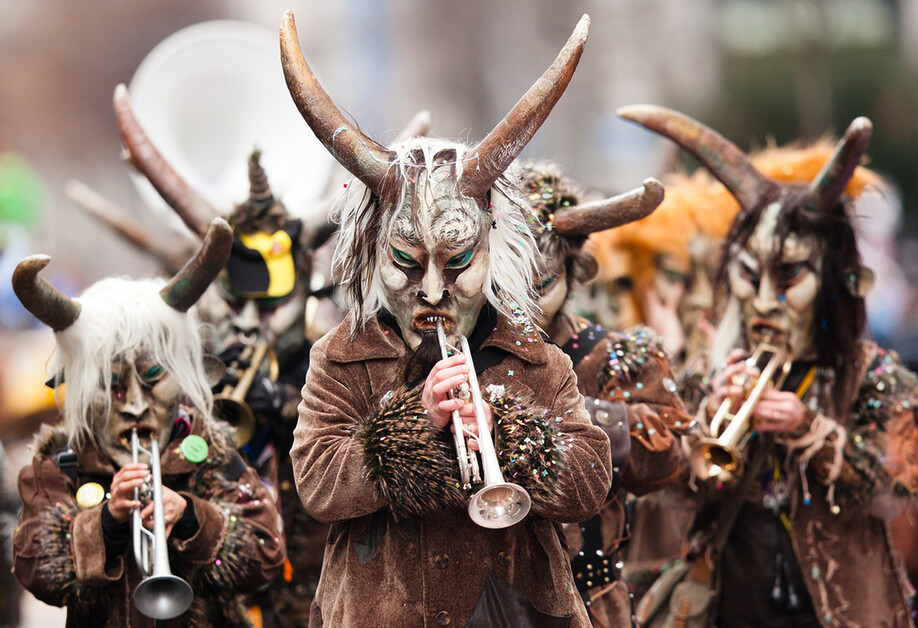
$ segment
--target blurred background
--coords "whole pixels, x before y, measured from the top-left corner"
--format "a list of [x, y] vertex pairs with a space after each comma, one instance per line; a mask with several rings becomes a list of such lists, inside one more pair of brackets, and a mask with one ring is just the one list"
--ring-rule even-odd
[[[68, 179], [83, 182], [164, 240], [181, 239], [183, 228], [131, 179], [131, 169], [120, 159], [120, 140], [111, 103], [115, 85], [129, 83], [138, 114], [156, 142], [163, 141], [217, 206], [226, 211], [245, 198], [244, 159], [253, 146], [240, 130], [284, 139], [272, 153], [273, 140], [260, 140], [270, 181], [294, 213], [315, 213], [334, 167], [288, 100], [277, 55], [277, 31], [285, 8], [294, 9], [303, 52], [329, 93], [372, 137], [390, 141], [420, 108], [432, 111], [434, 135], [476, 141], [488, 133], [551, 62], [584, 12], [593, 21], [584, 56], [568, 90], [522, 156], [557, 160], [586, 184], [608, 192], [623, 191], [672, 167], [674, 153], [664, 140], [615, 117], [617, 106], [650, 102], [679, 109], [714, 128], [746, 150], [841, 133], [858, 114], [872, 118], [875, 129], [869, 151], [870, 165], [889, 179], [895, 192], [864, 211], [863, 242], [881, 278], [880, 296], [871, 302], [871, 328], [880, 341], [916, 355], [915, 308], [911, 287], [918, 275], [918, 0], [544, 0], [435, 2], [419, 0], [263, 1], [232, 0], [84, 1], [78, 3], [0, 0], [0, 329], [0, 434], [8, 445], [23, 440], [54, 410], [41, 386], [15, 376], [40, 370], [51, 349], [50, 338], [23, 313], [9, 286], [10, 270], [24, 256], [39, 251], [53, 257], [46, 275], [62, 290], [74, 294], [103, 276], [119, 273], [140, 276], [158, 272], [159, 264], [80, 211], [64, 191]], [[242, 21], [251, 56], [227, 49], [219, 54], [212, 75], [191, 73], [191, 63], [144, 62], [160, 42], [186, 27], [214, 20]], [[223, 92], [223, 84], [255, 57], [269, 59], [245, 84]], [[228, 170], [236, 183], [228, 186], [214, 172]], [[263, 94], [280, 109], [251, 104]]]

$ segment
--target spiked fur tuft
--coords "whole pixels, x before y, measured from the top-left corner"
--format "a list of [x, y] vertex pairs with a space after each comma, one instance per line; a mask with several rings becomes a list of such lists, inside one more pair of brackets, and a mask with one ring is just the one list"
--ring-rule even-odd
[[379, 495], [388, 501], [391, 511], [397, 519], [416, 518], [428, 512], [446, 507], [463, 507], [464, 501], [460, 487], [453, 446], [446, 430], [434, 434], [421, 398], [422, 386], [408, 391], [399, 391], [372, 418], [357, 425], [354, 434], [363, 447], [366, 477], [374, 484]]

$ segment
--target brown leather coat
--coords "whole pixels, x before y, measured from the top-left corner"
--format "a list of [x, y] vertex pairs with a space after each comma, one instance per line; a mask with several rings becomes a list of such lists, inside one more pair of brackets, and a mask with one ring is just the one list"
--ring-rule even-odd
[[[614, 554], [626, 536], [623, 490], [640, 495], [663, 488], [686, 468], [680, 441], [673, 433], [687, 430], [692, 422], [676, 392], [676, 384], [656, 334], [647, 328], [638, 328], [622, 333], [599, 330], [585, 319], [560, 313], [549, 332], [556, 343], [573, 351], [580, 349], [577, 343], [595, 343], [591, 351], [580, 359], [575, 368], [580, 390], [587, 398], [588, 409], [593, 398], [614, 402], [622, 416], [627, 415], [627, 430], [631, 443], [626, 465], [614, 471], [620, 475], [601, 512], [602, 555], [589, 562], [596, 565], [612, 563], [612, 571], [618, 559]], [[621, 579], [613, 575], [602, 577], [589, 588], [590, 612], [595, 626], [630, 626], [631, 606], [627, 587]], [[582, 551], [584, 542], [580, 526], [568, 524], [565, 528], [572, 558]], [[593, 421], [610, 434], [614, 417], [607, 413], [593, 413]], [[594, 336], [599, 333], [603, 335], [597, 343]], [[612, 442], [613, 452], [620, 445]]]
[[[46, 604], [68, 607], [67, 626], [153, 626], [155, 621], [140, 614], [132, 602], [133, 592], [141, 578], [129, 544], [125, 555], [106, 558], [101, 515], [104, 502], [81, 510], [74, 497], [78, 487], [87, 482], [97, 482], [107, 490], [116, 469], [90, 442], [77, 449], [77, 486], [60, 467], [57, 454], [68, 449], [63, 431], [46, 429], [39, 435], [37, 451], [31, 464], [23, 468], [18, 481], [24, 506], [14, 536], [14, 571], [25, 587]], [[192, 607], [181, 617], [159, 624], [165, 626], [246, 625], [237, 604], [238, 594], [251, 591], [268, 582], [281, 569], [285, 556], [285, 545], [273, 499], [254, 471], [236, 458], [240, 466], [233, 464], [235, 450], [227, 428], [196, 415], [190, 432], [206, 439], [210, 452], [203, 462], [195, 464], [182, 457], [179, 438], [166, 445], [160, 458], [163, 484], [191, 499], [200, 529], [187, 540], [169, 539], [171, 572], [191, 584], [195, 597]]]
[[[355, 626], [497, 625], [551, 625], [590, 626], [584, 607], [576, 590], [557, 522], [577, 522], [597, 513], [610, 488], [611, 472], [609, 442], [603, 431], [590, 425], [569, 359], [555, 346], [544, 342], [534, 328], [500, 317], [481, 347], [499, 349], [502, 359], [477, 375], [486, 398], [501, 395], [492, 385], [503, 386], [506, 394], [527, 399], [519, 413], [517, 427], [537, 427], [519, 442], [498, 425], [498, 450], [506, 480], [524, 484], [533, 495], [532, 512], [520, 523], [498, 531], [479, 527], [470, 520], [464, 502], [438, 498], [443, 485], [456, 483], [447, 473], [437, 474], [436, 469], [456, 466], [450, 458], [443, 467], [422, 406], [399, 411], [401, 394], [386, 395], [404, 386], [403, 374], [409, 354], [397, 331], [373, 319], [351, 340], [346, 320], [313, 347], [292, 454], [298, 489], [307, 510], [319, 520], [333, 522], [314, 608], [312, 625]], [[406, 432], [380, 438], [374, 457], [368, 458], [369, 443], [353, 435], [380, 420], [381, 415], [393, 415]], [[519, 447], [528, 451], [526, 465], [509, 475], [507, 464]], [[557, 481], [537, 490], [532, 475], [549, 475], [559, 468]], [[377, 477], [401, 473], [391, 487], [368, 479], [369, 467]], [[530, 440], [544, 440], [546, 447], [530, 449]], [[405, 501], [419, 514], [405, 516]], [[499, 624], [499, 613], [506, 613], [508, 624]], [[550, 468], [543, 461], [557, 454]]]

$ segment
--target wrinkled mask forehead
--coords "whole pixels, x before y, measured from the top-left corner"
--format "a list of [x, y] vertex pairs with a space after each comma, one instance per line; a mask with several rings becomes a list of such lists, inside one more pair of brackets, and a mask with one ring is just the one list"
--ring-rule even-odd
[[457, 188], [454, 170], [451, 166], [442, 165], [430, 171], [419, 167], [413, 174], [409, 169], [410, 178], [403, 201], [393, 218], [392, 234], [413, 245], [434, 248], [439, 245], [454, 248], [468, 246], [478, 240], [488, 215], [480, 209], [476, 200], [462, 196]]
[[815, 236], [806, 234], [788, 233], [784, 238], [783, 243], [778, 241], [778, 221], [783, 206], [776, 202], [766, 208], [758, 224], [743, 248], [748, 252], [753, 254], [761, 264], [773, 263], [780, 263], [788, 260], [797, 262], [810, 261], [815, 269], [821, 268], [822, 248]]

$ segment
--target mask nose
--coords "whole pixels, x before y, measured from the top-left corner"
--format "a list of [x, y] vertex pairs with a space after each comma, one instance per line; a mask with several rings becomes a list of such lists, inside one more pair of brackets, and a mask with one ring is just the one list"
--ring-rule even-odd
[[128, 379], [127, 385], [124, 391], [124, 401], [119, 410], [121, 414], [136, 421], [148, 410], [149, 406], [145, 398], [140, 384], [136, 376], [133, 376]]
[[757, 313], [763, 317], [773, 313], [778, 309], [780, 300], [778, 291], [773, 279], [769, 273], [764, 273], [762, 277], [756, 294], [753, 299], [752, 303]]
[[232, 317], [232, 323], [235, 329], [240, 335], [251, 336], [255, 336], [259, 330], [260, 322], [259, 310], [254, 300], [248, 300], [239, 312]]
[[442, 274], [439, 269], [431, 265], [423, 277], [419, 291], [417, 296], [430, 305], [434, 306], [444, 299], [450, 297], [450, 291], [446, 289]]

